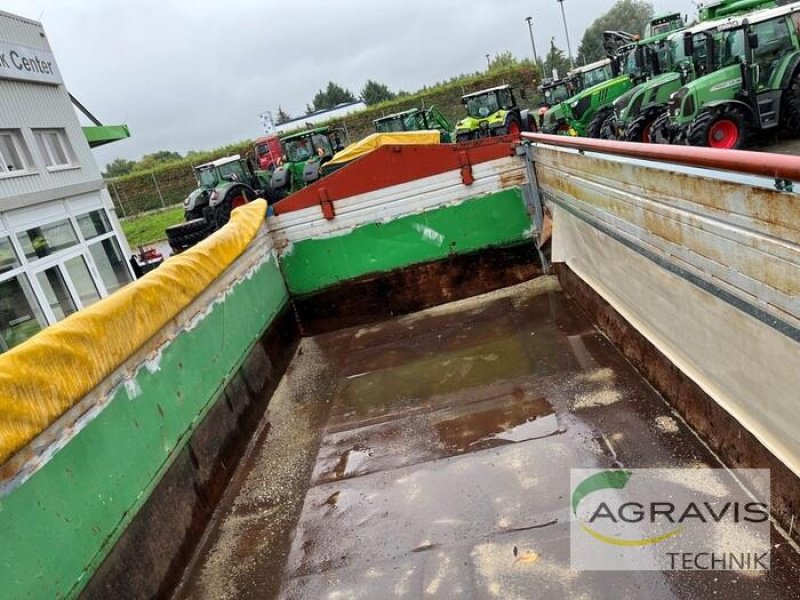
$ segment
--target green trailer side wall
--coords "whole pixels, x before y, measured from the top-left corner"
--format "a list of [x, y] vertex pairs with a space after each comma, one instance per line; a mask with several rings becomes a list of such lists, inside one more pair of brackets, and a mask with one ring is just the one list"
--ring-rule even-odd
[[520, 188], [510, 188], [505, 190], [468, 200], [454, 206], [447, 206], [383, 223], [372, 223], [361, 226], [345, 234], [298, 241], [281, 259], [281, 267], [292, 295], [308, 294], [342, 282], [372, 273], [387, 272], [411, 265], [445, 258], [449, 255], [467, 253], [489, 247], [506, 246], [526, 241], [532, 225]]
[[83, 587], [111, 548], [222, 390], [226, 381], [289, 299], [277, 262], [272, 258], [258, 266], [251, 277], [242, 279], [194, 328], [180, 333], [163, 351], [157, 368], [139, 370], [133, 385], [119, 386], [106, 408], [25, 483], [0, 500], [0, 596], [7, 598], [50, 598], [74, 595]]

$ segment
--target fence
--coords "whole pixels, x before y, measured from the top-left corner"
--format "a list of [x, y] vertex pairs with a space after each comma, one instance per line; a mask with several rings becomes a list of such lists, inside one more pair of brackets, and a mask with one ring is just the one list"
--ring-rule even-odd
[[[348, 144], [354, 142], [374, 132], [373, 120], [388, 114], [414, 108], [436, 105], [450, 122], [454, 124], [464, 115], [460, 97], [466, 93], [503, 84], [526, 89], [531, 95], [527, 101], [521, 100], [522, 105], [532, 104], [537, 77], [535, 68], [531, 65], [524, 64], [484, 75], [472, 77], [442, 85], [416, 94], [402, 97], [341, 118], [334, 118], [317, 126], [342, 127], [346, 131]], [[191, 163], [197, 164], [237, 153], [245, 156], [252, 147], [252, 142], [246, 141], [198, 156], [195, 160], [186, 160], [169, 164], [149, 172], [139, 172], [108, 180], [107, 184], [119, 215], [124, 218], [133, 216], [148, 211], [173, 206], [181, 202], [196, 186]]]

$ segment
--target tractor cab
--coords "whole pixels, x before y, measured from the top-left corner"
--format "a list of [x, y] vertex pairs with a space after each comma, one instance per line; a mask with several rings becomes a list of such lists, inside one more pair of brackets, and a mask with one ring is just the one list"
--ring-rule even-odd
[[671, 13], [655, 17], [646, 25], [644, 37], [645, 39], [662, 36], [682, 29], [685, 25], [684, 19], [679, 11], [678, 13]]
[[281, 141], [284, 152], [284, 158], [281, 164], [273, 171], [271, 181], [271, 188], [275, 195], [281, 198], [308, 185], [321, 177], [320, 167], [332, 159], [335, 154], [344, 148], [344, 141], [343, 129], [323, 127], [283, 137]]
[[541, 105], [549, 107], [562, 102], [569, 98], [573, 92], [574, 81], [568, 77], [567, 78], [556, 80], [551, 79], [543, 81], [542, 85], [538, 88], [543, 99]]
[[[456, 124], [456, 140], [460, 142], [487, 137], [512, 134], [517, 134], [528, 125], [528, 110], [521, 111], [517, 103], [514, 88], [508, 85], [502, 85], [462, 96], [462, 103], [466, 109], [467, 117]], [[525, 91], [520, 89], [520, 97], [525, 98]]]
[[425, 113], [417, 108], [412, 109], [392, 114], [375, 120], [373, 122], [377, 133], [389, 133], [405, 131], [417, 131], [430, 129]]
[[475, 119], [485, 119], [497, 112], [501, 110], [512, 110], [517, 106], [512, 87], [506, 86], [500, 87], [475, 93], [462, 97], [462, 104], [465, 106], [467, 115]]
[[249, 183], [250, 175], [245, 168], [242, 160], [239, 155], [235, 155], [200, 165], [194, 168], [195, 176], [199, 187], [209, 191], [214, 190], [216, 187], [225, 182], [242, 182]]

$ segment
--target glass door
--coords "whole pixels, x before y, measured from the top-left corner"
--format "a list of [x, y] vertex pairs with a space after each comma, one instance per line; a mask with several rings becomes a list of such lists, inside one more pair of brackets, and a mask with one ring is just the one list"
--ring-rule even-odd
[[48, 314], [48, 320], [52, 323], [58, 322], [73, 313], [92, 304], [100, 299], [100, 293], [91, 275], [84, 256], [80, 254], [62, 260], [35, 272], [35, 279], [42, 292], [42, 296], [45, 301], [45, 310]]

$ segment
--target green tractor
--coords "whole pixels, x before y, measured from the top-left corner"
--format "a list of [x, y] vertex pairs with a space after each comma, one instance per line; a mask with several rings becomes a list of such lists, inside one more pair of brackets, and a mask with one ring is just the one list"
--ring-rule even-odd
[[744, 148], [754, 133], [785, 131], [800, 134], [800, 40], [797, 35], [800, 24], [800, 1], [783, 6], [750, 13], [745, 17], [729, 19], [727, 25], [719, 27], [719, 47], [715, 61], [716, 71], [688, 83], [673, 94], [668, 102], [668, 116], [660, 129], [660, 136], [664, 141], [691, 145], [730, 149]]
[[563, 104], [569, 134], [597, 138], [614, 138], [616, 130], [614, 107], [613, 102], [641, 83], [662, 72], [666, 65], [666, 38], [673, 32], [684, 27], [683, 18], [680, 13], [673, 13], [652, 20], [647, 30], [651, 32], [660, 32], [655, 35], [639, 41], [634, 36], [620, 32], [604, 32], [606, 49], [612, 59], [615, 76], [598, 85], [588, 88]]
[[321, 166], [332, 159], [335, 153], [344, 148], [344, 130], [322, 127], [282, 137], [281, 142], [284, 152], [284, 158], [272, 173], [271, 182], [271, 189], [278, 198], [282, 198], [318, 180], [321, 176]]
[[540, 91], [544, 98], [539, 110], [539, 127], [545, 133], [555, 134], [568, 132], [569, 127], [566, 120], [564, 103], [585, 89], [599, 84], [615, 76], [614, 70], [610, 60], [607, 58], [600, 61], [571, 70], [566, 78], [541, 86]]
[[434, 105], [425, 110], [415, 108], [385, 116], [373, 121], [377, 133], [388, 133], [410, 131], [439, 130], [442, 143], [452, 143], [452, 125]]
[[737, 11], [748, 11], [775, 5], [775, 0], [735, 0], [734, 2], [721, 1], [712, 6], [705, 6], [701, 12], [702, 16], [719, 18], [703, 21], [683, 31], [671, 33], [667, 40], [667, 72], [658, 75], [632, 89], [614, 102], [615, 120], [615, 137], [622, 140], [645, 143], [653, 141], [654, 133], [661, 130], [667, 116], [667, 104], [671, 95], [687, 83], [712, 72], [716, 69], [714, 58], [714, 41], [717, 29], [727, 23], [727, 19], [721, 18]]
[[237, 155], [219, 159], [193, 168], [198, 186], [184, 201], [185, 222], [166, 229], [167, 239], [173, 251], [179, 252], [193, 245], [221, 227], [228, 222], [233, 209], [259, 197], [271, 198], [269, 172], [254, 170], [251, 163]]
[[[526, 109], [520, 109], [515, 96], [514, 89], [508, 85], [503, 85], [468, 94], [462, 97], [462, 101], [468, 116], [457, 123], [455, 133], [457, 142], [462, 142], [489, 137], [508, 135], [517, 135], [524, 130], [530, 130], [533, 124]], [[527, 98], [524, 89], [518, 88], [522, 99]]]

